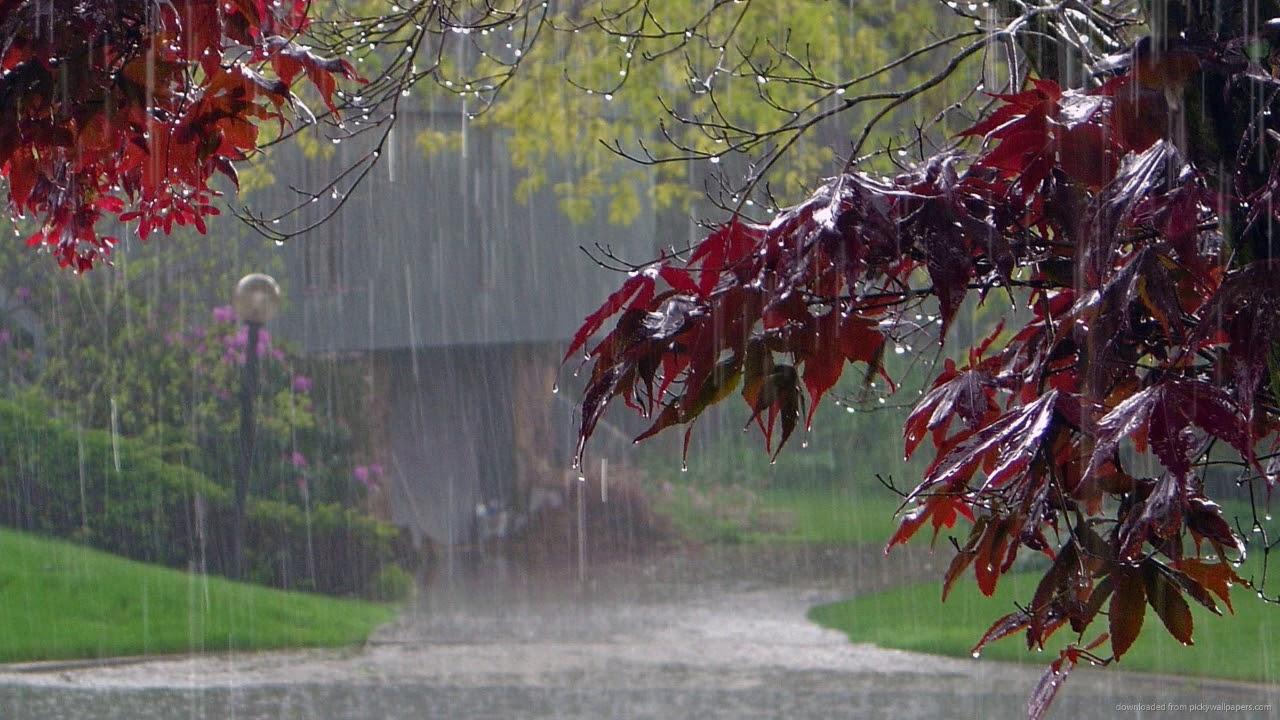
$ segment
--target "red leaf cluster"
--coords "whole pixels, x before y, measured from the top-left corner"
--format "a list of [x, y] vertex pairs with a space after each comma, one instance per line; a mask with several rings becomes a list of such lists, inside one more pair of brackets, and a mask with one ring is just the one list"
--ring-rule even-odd
[[[1178, 641], [1192, 642], [1191, 600], [1215, 612], [1239, 579], [1225, 559], [1244, 550], [1217, 506], [1204, 496], [1199, 468], [1212, 444], [1231, 449], [1258, 474], [1257, 448], [1276, 445], [1277, 409], [1273, 350], [1280, 334], [1280, 269], [1274, 260], [1232, 261], [1221, 249], [1230, 241], [1214, 228], [1223, 200], [1164, 133], [1169, 105], [1122, 75], [1097, 91], [1068, 91], [1037, 79], [965, 134], [981, 140], [972, 154], [941, 153], [889, 179], [848, 171], [763, 226], [734, 219], [707, 237], [685, 262], [665, 257], [636, 275], [585, 323], [570, 353], [580, 350], [610, 316], [622, 313], [614, 328], [586, 354], [593, 367], [585, 396], [580, 451], [607, 403], [616, 396], [655, 421], [646, 435], [687, 423], [738, 388], [770, 451], [781, 449], [808, 405], [807, 419], [850, 362], [880, 374], [883, 350], [919, 312], [939, 312], [942, 337], [964, 299], [999, 289], [1029, 308], [1020, 327], [998, 329], [969, 352], [966, 365], [947, 361], [906, 422], [904, 447], [909, 456], [929, 439], [936, 454], [888, 546], [906, 541], [928, 523], [936, 533], [964, 516], [973, 526], [946, 573], [943, 596], [971, 565], [980, 591], [990, 594], [1024, 548], [1053, 558], [1030, 603], [996, 622], [976, 647], [1020, 631], [1035, 648], [1063, 626], [1080, 638], [1102, 613], [1107, 619], [1111, 658], [1095, 656], [1093, 646], [1070, 645], [1037, 690], [1029, 710], [1041, 715], [1068, 670], [1081, 658], [1100, 663], [1121, 657], [1141, 631], [1148, 606]], [[1144, 452], [1165, 468], [1158, 477], [1138, 477], [1129, 466]], [[1273, 192], [1270, 186], [1241, 193], [1257, 198]], [[774, 448], [775, 421], [783, 428]]]
[[308, 1], [190, 0], [179, 3], [156, 3], [145, 0], [92, 0], [78, 3], [0, 3], [0, 30], [6, 50], [0, 61], [0, 175], [7, 180], [11, 213], [38, 219], [39, 229], [27, 238], [28, 245], [46, 248], [62, 266], [81, 271], [108, 257], [117, 239], [98, 234], [99, 223], [109, 217], [136, 223], [138, 236], [144, 240], [154, 231], [170, 232], [176, 224], [206, 232], [206, 217], [218, 214], [210, 181], [219, 172], [236, 180], [235, 164], [256, 151], [262, 122], [288, 122], [285, 107], [298, 101], [293, 94], [296, 78], [305, 74], [331, 109], [336, 76], [356, 77], [349, 63], [317, 57], [291, 40], [306, 28]]

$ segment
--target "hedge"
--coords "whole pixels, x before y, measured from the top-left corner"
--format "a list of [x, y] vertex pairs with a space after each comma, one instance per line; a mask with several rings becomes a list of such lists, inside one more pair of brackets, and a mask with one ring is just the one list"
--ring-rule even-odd
[[[80, 430], [50, 416], [38, 401], [13, 402], [0, 399], [0, 524], [31, 532], [69, 539], [137, 560], [218, 573], [229, 564], [230, 490], [187, 467], [165, 462], [149, 444], [97, 430]], [[324, 504], [310, 510], [276, 501], [252, 498], [247, 512], [246, 557], [252, 580], [283, 588], [310, 589], [333, 594], [373, 594], [373, 580], [383, 568], [397, 562], [412, 566], [414, 557], [404, 534], [396, 528], [350, 508]]]

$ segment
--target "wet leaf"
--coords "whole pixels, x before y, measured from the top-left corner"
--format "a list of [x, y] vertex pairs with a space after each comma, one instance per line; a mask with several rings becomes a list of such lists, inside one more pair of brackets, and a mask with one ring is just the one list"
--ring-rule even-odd
[[585, 318], [582, 325], [575, 334], [564, 356], [565, 361], [583, 348], [591, 336], [599, 330], [607, 319], [622, 310], [629, 302], [633, 306], [644, 306], [652, 295], [653, 279], [647, 275], [639, 274], [628, 279], [619, 289], [609, 296], [600, 307]]
[[1248, 583], [1240, 578], [1229, 564], [1225, 562], [1207, 562], [1197, 559], [1185, 559], [1174, 563], [1174, 568], [1185, 575], [1200, 586], [1218, 596], [1227, 606], [1230, 612], [1234, 613], [1230, 595], [1230, 588], [1234, 585], [1248, 586]]
[[1077, 662], [1068, 659], [1065, 650], [1063, 655], [1051, 663], [1042, 675], [1032, 692], [1027, 704], [1027, 720], [1040, 720], [1044, 718], [1057, 694], [1065, 682], [1068, 675], [1075, 666]]
[[1118, 659], [1128, 650], [1141, 631], [1147, 602], [1146, 587], [1141, 569], [1132, 566], [1118, 565], [1111, 575], [1113, 588], [1109, 609], [1109, 626], [1113, 654]]
[[837, 311], [831, 310], [815, 322], [815, 336], [811, 346], [804, 356], [802, 380], [809, 394], [809, 411], [806, 421], [806, 426], [811, 427], [814, 414], [824, 394], [836, 384], [841, 376], [846, 359], [841, 347], [840, 317]]
[[1228, 443], [1247, 456], [1252, 457], [1252, 434], [1235, 402], [1224, 389], [1202, 381], [1184, 380], [1169, 380], [1151, 386], [1128, 397], [1098, 422], [1095, 447], [1086, 474], [1092, 474], [1115, 453], [1122, 439], [1143, 434], [1164, 466], [1172, 473], [1183, 477], [1190, 472], [1191, 443], [1186, 431], [1192, 424]]
[[976, 657], [986, 645], [1013, 634], [1027, 627], [1030, 622], [1030, 616], [1022, 611], [1016, 611], [1002, 617], [993, 623], [976, 645], [970, 651]]
[[1146, 587], [1146, 600], [1156, 612], [1171, 635], [1184, 645], [1192, 645], [1193, 620], [1190, 608], [1181, 593], [1178, 586], [1166, 575], [1158, 570], [1156, 562], [1149, 560], [1143, 564], [1143, 574]]
[[1033, 402], [1010, 411], [980, 430], [962, 437], [940, 456], [929, 470], [925, 481], [912, 494], [919, 494], [935, 487], [954, 488], [968, 481], [977, 469], [985, 463], [990, 467], [985, 485], [999, 487], [1028, 469], [1050, 429], [1057, 397], [1057, 391], [1050, 391]]
[[921, 399], [905, 422], [906, 456], [910, 457], [928, 432], [932, 432], [935, 446], [942, 446], [953, 420], [958, 418], [972, 431], [994, 419], [993, 415], [999, 411], [994, 400], [996, 392], [996, 382], [989, 372], [981, 368], [969, 368], [957, 370], [952, 360], [947, 359], [942, 374], [935, 380], [934, 387]]

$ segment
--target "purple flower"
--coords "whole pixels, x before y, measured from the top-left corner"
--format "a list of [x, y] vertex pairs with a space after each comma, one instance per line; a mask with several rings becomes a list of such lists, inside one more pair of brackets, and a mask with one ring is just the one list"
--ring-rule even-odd
[[295, 393], [302, 394], [310, 393], [313, 385], [312, 381], [309, 377], [302, 375], [296, 375], [292, 381], [292, 388]]
[[30, 300], [31, 296], [31, 290], [23, 286], [15, 288], [14, 295], [17, 300], [24, 303]]
[[299, 451], [294, 450], [290, 457], [291, 464], [296, 468], [303, 469], [308, 466], [308, 462], [305, 456]]
[[[227, 347], [242, 351], [247, 349], [249, 337], [249, 330], [247, 326], [240, 326], [236, 332], [223, 337], [223, 342]], [[269, 333], [264, 329], [259, 329], [258, 344], [257, 350], [260, 357], [265, 355], [271, 352], [271, 338]]]
[[235, 333], [224, 336], [222, 341], [227, 348], [242, 349], [246, 348], [248, 340], [248, 332], [247, 328], [242, 326]]
[[282, 349], [277, 348], [271, 349], [271, 357], [275, 360], [282, 363], [285, 359], [285, 354]]
[[368, 466], [371, 475], [377, 477], [382, 477], [384, 473], [382, 464], [375, 463]]
[[212, 320], [216, 323], [231, 323], [235, 321], [235, 312], [233, 307], [229, 305], [223, 305], [212, 308]]
[[8, 345], [11, 339], [11, 335], [9, 330], [5, 329], [0, 329], [0, 347]]
[[376, 485], [376, 484], [371, 477], [369, 468], [365, 466], [358, 466], [354, 468], [353, 473], [354, 478], [368, 489], [372, 490]]

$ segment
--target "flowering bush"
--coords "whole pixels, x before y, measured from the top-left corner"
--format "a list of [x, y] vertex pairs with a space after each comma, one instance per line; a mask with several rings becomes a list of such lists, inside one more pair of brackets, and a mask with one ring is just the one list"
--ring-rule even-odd
[[[117, 316], [107, 318], [105, 328], [71, 321], [49, 326], [49, 357], [31, 374], [39, 389], [49, 396], [59, 415], [71, 415], [82, 428], [114, 429], [121, 435], [146, 439], [169, 461], [189, 466], [228, 488], [233, 482], [239, 450], [240, 398], [248, 341], [247, 329], [229, 305], [218, 305], [181, 319], [140, 311], [131, 324]], [[315, 396], [321, 387], [303, 359], [263, 327], [258, 342], [260, 382], [256, 405], [256, 450], [249, 494], [297, 505], [330, 503], [359, 508], [373, 484], [366, 466], [364, 481], [355, 474], [354, 441], [356, 434], [341, 417], [317, 417]], [[36, 297], [35, 308], [83, 304], [91, 293], [76, 292]], [[127, 304], [135, 298], [115, 297], [112, 302]], [[7, 357], [0, 341], [0, 361]], [[0, 314], [0, 331], [7, 329]]]
[[[251, 482], [251, 494], [302, 504], [335, 502], [350, 506], [359, 504], [375, 484], [380, 472], [363, 465], [352, 468], [352, 430], [340, 418], [328, 421], [317, 419], [313, 399], [314, 382], [301, 368], [301, 362], [287, 346], [275, 340], [267, 328], [261, 328], [257, 347], [260, 366], [260, 389], [256, 409], [257, 448]], [[188, 408], [187, 426], [197, 428], [198, 467], [215, 480], [234, 477], [239, 439], [240, 407], [239, 399], [249, 339], [247, 326], [238, 322], [232, 306], [218, 306], [211, 309], [208, 325], [197, 324], [168, 338], [179, 367], [189, 368], [192, 397], [200, 399]]]

